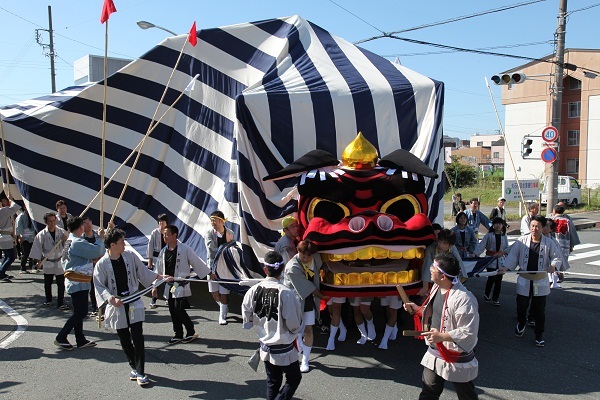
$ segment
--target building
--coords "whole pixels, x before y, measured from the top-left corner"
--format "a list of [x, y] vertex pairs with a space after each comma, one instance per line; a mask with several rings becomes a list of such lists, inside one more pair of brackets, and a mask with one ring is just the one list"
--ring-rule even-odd
[[481, 170], [481, 165], [490, 165], [491, 161], [491, 149], [488, 147], [463, 147], [452, 151], [452, 157], [456, 156], [459, 163], [471, 166]]
[[[76, 85], [80, 85], [93, 82], [98, 82], [104, 79], [104, 56], [87, 55], [74, 62], [74, 82]], [[131, 62], [133, 60], [109, 57], [108, 60], [108, 77]]]
[[470, 136], [470, 147], [491, 147], [493, 143], [503, 138], [501, 134], [485, 135], [475, 134]]
[[[600, 49], [565, 49], [565, 62], [577, 66], [575, 72], [566, 68], [563, 83], [561, 122], [559, 129], [559, 143], [557, 167], [558, 174], [574, 176], [584, 187], [600, 187], [600, 77], [593, 79], [600, 74]], [[552, 117], [552, 81], [554, 77], [553, 53], [541, 59], [514, 68], [504, 73], [522, 72], [528, 77], [523, 84], [515, 84], [510, 87], [502, 85], [502, 104], [506, 106], [505, 117], [506, 148], [511, 154], [515, 164], [514, 169], [509, 158], [505, 157], [505, 177], [512, 180], [515, 175], [522, 179], [540, 179], [545, 176], [547, 166], [541, 159], [541, 153], [545, 146], [540, 134], [544, 128], [551, 125]], [[520, 155], [523, 138], [532, 139], [532, 153], [525, 159]]]

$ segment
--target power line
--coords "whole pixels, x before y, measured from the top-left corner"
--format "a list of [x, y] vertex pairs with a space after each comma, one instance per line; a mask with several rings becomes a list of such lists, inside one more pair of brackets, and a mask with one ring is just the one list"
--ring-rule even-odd
[[[526, 43], [506, 45], [487, 47], [474, 49], [476, 50], [480, 50], [482, 51], [495, 49], [508, 48], [520, 47], [535, 46], [545, 44], [552, 44], [554, 40], [550, 40], [546, 41], [542, 41]], [[412, 53], [403, 53], [388, 55], [380, 55], [386, 58], [403, 57], [412, 56], [431, 55], [442, 54], [455, 53], [458, 51], [452, 50], [445, 51], [430, 52]]]
[[355, 17], [371, 27], [383, 34], [385, 34], [385, 32], [357, 15], [354, 13], [343, 7], [339, 4], [333, 1], [334, 0], [329, 0], [329, 1], [337, 6]]
[[463, 20], [485, 15], [495, 13], [512, 9], [540, 2], [543, 2], [547, 0], [535, 0], [527, 2], [520, 3], [480, 12], [436, 22], [421, 25], [392, 32], [388, 33], [391, 35], [422, 29], [430, 27], [442, 25]]

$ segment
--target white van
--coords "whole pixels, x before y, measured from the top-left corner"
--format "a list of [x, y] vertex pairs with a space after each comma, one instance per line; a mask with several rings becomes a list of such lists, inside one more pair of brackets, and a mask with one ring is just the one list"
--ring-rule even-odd
[[[575, 207], [576, 206], [581, 203], [581, 189], [580, 185], [576, 179], [570, 176], [562, 176], [558, 175], [558, 201], [563, 201], [567, 204]], [[548, 176], [545, 176], [543, 187], [541, 191], [541, 204], [547, 204], [547, 199], [548, 195], [547, 191], [548, 181]]]

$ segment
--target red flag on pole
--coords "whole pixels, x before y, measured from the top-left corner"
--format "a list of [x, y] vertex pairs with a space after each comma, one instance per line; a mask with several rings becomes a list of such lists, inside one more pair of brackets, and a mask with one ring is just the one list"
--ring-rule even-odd
[[197, 35], [196, 22], [194, 21], [188, 36], [188, 42], [193, 46], [195, 46], [197, 43]]
[[103, 25], [109, 18], [111, 13], [115, 12], [117, 11], [115, 6], [112, 0], [104, 0], [104, 2], [100, 19], [100, 21]]

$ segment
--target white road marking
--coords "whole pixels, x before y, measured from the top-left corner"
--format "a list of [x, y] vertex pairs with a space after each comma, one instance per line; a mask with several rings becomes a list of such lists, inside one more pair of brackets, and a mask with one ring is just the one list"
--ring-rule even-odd
[[594, 247], [596, 247], [600, 246], [600, 244], [588, 243], [584, 243], [574, 246], [574, 251], [576, 251]]
[[582, 252], [584, 253], [570, 254], [569, 257], [569, 262], [573, 261], [577, 261], [582, 259], [591, 257], [600, 256], [600, 250], [593, 250], [595, 251]]
[[8, 336], [4, 341], [0, 342], [0, 349], [5, 349], [13, 342], [21, 336], [27, 329], [28, 325], [28, 321], [9, 306], [5, 302], [0, 299], [0, 309], [3, 311], [17, 323], [17, 329]]

